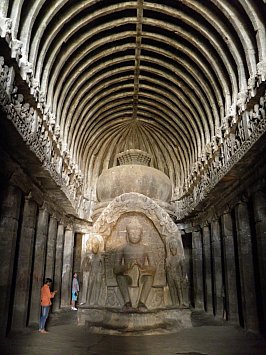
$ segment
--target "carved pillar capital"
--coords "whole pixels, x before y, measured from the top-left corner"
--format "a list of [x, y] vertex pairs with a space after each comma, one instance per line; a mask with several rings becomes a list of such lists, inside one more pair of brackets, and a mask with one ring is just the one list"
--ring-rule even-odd
[[74, 230], [74, 228], [72, 224], [67, 224], [65, 228], [66, 231], [73, 232]]
[[232, 209], [230, 204], [226, 204], [224, 207], [224, 209], [222, 213], [222, 215], [225, 215], [230, 214]]
[[10, 184], [18, 187], [24, 192], [27, 194], [29, 194], [30, 190], [29, 189], [29, 185], [27, 180], [24, 174], [21, 169], [15, 169], [9, 180], [9, 182]]
[[214, 208], [212, 211], [211, 217], [210, 215], [209, 222], [211, 223], [219, 220], [220, 216], [216, 210]]
[[33, 200], [33, 196], [31, 191], [29, 191], [28, 195], [25, 195], [24, 199], [25, 197], [25, 201], [29, 201]]
[[247, 204], [248, 200], [248, 196], [245, 192], [244, 194], [242, 194], [238, 200], [235, 205], [237, 206], [239, 205], [243, 205]]
[[39, 208], [39, 210], [44, 211], [46, 211], [48, 214], [49, 208], [48, 204], [45, 200], [43, 203]]
[[198, 223], [197, 225], [193, 225], [192, 229], [192, 233], [196, 233], [200, 231], [201, 231], [201, 227]]
[[204, 230], [209, 229], [209, 222], [210, 221], [206, 220], [204, 221], [200, 224], [202, 229]]
[[22, 56], [21, 51], [23, 44], [23, 42], [16, 39], [15, 39], [11, 41], [11, 57], [14, 58], [18, 61], [21, 56]]

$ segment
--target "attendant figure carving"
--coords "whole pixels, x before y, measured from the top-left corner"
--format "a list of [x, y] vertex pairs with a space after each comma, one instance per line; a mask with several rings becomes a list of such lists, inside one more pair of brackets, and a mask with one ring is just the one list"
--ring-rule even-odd
[[179, 241], [174, 239], [169, 241], [169, 247], [170, 253], [166, 260], [166, 272], [167, 280], [172, 301], [172, 304], [179, 307], [184, 306], [184, 287], [187, 281], [187, 277], [184, 271], [184, 257], [182, 252], [180, 247], [179, 249], [178, 243], [182, 243]]
[[91, 240], [91, 251], [90, 246], [87, 241], [87, 246], [86, 255], [82, 263], [81, 267], [83, 274], [83, 284], [82, 293], [81, 304], [95, 305], [99, 305], [101, 292], [103, 284], [104, 272], [104, 261], [102, 256], [99, 250], [100, 246], [99, 240], [96, 237]]
[[143, 228], [135, 217], [127, 226], [126, 228], [128, 243], [117, 252], [115, 261], [114, 272], [120, 290], [124, 301], [123, 311], [133, 311], [132, 302], [130, 298], [129, 287], [132, 286], [139, 286], [139, 292], [138, 297], [137, 310], [141, 312], [147, 310], [146, 301], [153, 284], [156, 268], [154, 264], [152, 253], [148, 250], [147, 246], [141, 243]]

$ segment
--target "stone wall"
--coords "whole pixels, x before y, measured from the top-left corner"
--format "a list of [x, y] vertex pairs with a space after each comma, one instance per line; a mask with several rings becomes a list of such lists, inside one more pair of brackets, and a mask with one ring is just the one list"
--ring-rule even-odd
[[40, 311], [40, 289], [46, 276], [54, 280], [52, 287], [58, 291], [53, 303], [53, 311], [57, 310], [61, 307], [70, 307], [73, 260], [73, 246], [75, 233], [87, 231], [87, 227], [78, 222], [74, 228], [74, 220], [66, 217], [63, 209], [55, 205], [47, 193], [43, 191], [41, 186], [38, 186], [4, 150], [0, 147], [1, 155], [0, 188], [0, 243], [1, 277], [0, 286], [2, 298], [0, 313], [0, 333], [2, 337], [12, 329], [22, 329], [29, 325], [38, 326]]
[[256, 180], [253, 173], [253, 179], [249, 179], [249, 188], [243, 189], [241, 194], [231, 194], [231, 200], [224, 201], [226, 207], [217, 209], [207, 210], [197, 217], [191, 220], [192, 230], [193, 289], [193, 304], [196, 309], [202, 309], [218, 318], [228, 320], [239, 324], [249, 331], [265, 333], [266, 327], [265, 285], [266, 251], [265, 239], [266, 229], [266, 182], [264, 177]]

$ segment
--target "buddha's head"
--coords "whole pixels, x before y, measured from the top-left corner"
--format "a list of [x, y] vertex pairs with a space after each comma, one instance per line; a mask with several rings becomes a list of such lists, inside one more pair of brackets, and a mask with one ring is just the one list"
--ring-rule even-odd
[[126, 227], [127, 234], [128, 240], [131, 244], [137, 244], [141, 241], [143, 229], [137, 218], [133, 218], [130, 222]]

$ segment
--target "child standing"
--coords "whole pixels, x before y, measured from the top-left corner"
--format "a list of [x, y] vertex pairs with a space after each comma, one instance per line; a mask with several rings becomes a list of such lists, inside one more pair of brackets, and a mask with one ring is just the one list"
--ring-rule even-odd
[[71, 304], [72, 304], [71, 310], [77, 310], [76, 306], [77, 296], [78, 298], [79, 287], [79, 283], [77, 277], [77, 273], [75, 273], [73, 274], [72, 287], [72, 300]]

